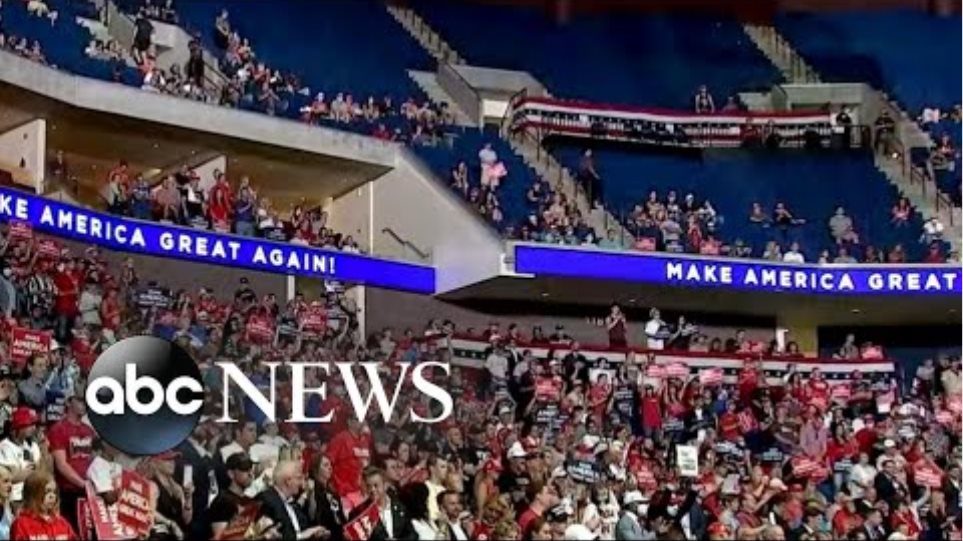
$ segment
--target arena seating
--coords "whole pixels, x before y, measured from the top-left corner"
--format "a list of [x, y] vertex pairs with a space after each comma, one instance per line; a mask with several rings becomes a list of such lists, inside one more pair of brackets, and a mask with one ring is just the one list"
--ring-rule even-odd
[[528, 71], [545, 84], [553, 94], [563, 97], [667, 107], [691, 107], [691, 96], [700, 84], [707, 84], [720, 108], [727, 97], [738, 92], [766, 86], [778, 80], [778, 73], [749, 40], [735, 21], [696, 17], [649, 15], [642, 17], [619, 14], [600, 16], [581, 16], [564, 27], [557, 26], [541, 10], [502, 6], [423, 0], [415, 3], [416, 11], [423, 17], [472, 64]]
[[199, 35], [206, 46], [213, 51], [217, 50], [213, 40], [214, 22], [223, 7], [229, 9], [231, 25], [242, 38], [248, 38], [258, 57], [270, 67], [297, 74], [313, 91], [333, 95], [338, 92], [353, 93], [356, 102], [364, 100], [369, 96], [392, 96], [397, 101], [421, 94], [406, 73], [406, 69], [431, 69], [431, 59], [415, 40], [388, 14], [381, 3], [374, 0], [349, 1], [335, 0], [316, 6], [290, 0], [263, 3], [237, 2], [184, 2], [177, 4], [182, 23], [193, 34]]
[[959, 17], [940, 18], [915, 11], [887, 11], [850, 13], [792, 14], [779, 18], [779, 28], [801, 54], [829, 81], [865, 81], [891, 93], [914, 115], [927, 106], [948, 107], [959, 102], [961, 91], [961, 68], [959, 58], [961, 31]]
[[[80, 75], [106, 80], [115, 80], [115, 64], [87, 57], [84, 51], [90, 40], [90, 35], [88, 30], [76, 22], [77, 16], [89, 16], [89, 5], [84, 2], [72, 2], [68, 0], [45, 0], [51, 11], [56, 11], [58, 15], [54, 24], [48, 19], [29, 15], [22, 2], [5, 2], [0, 5], [0, 14], [2, 18], [4, 31], [11, 35], [27, 38], [31, 43], [35, 40], [39, 41], [48, 63]], [[140, 86], [140, 78], [135, 69], [125, 66], [118, 66], [119, 81], [136, 86]]]
[[[663, 201], [668, 190], [675, 190], [680, 200], [691, 191], [699, 202], [708, 198], [723, 219], [718, 229], [720, 239], [730, 242], [740, 238], [753, 248], [752, 257], [761, 257], [767, 240], [778, 240], [784, 249], [794, 240], [799, 241], [807, 261], [815, 261], [821, 250], [827, 249], [835, 256], [835, 249], [828, 233], [827, 223], [836, 205], [842, 205], [853, 220], [862, 242], [880, 248], [902, 243], [911, 257], [919, 257], [922, 249], [918, 243], [921, 219], [917, 214], [905, 228], [895, 229], [890, 223], [890, 210], [898, 195], [875, 168], [869, 156], [827, 153], [815, 155], [805, 151], [782, 151], [775, 153], [740, 151], [713, 151], [655, 155], [617, 150], [595, 149], [596, 166], [605, 181], [605, 204], [617, 214], [627, 216], [636, 204], [642, 204], [650, 190], [656, 190]], [[806, 224], [791, 227], [784, 238], [775, 227], [763, 228], [748, 221], [752, 202], [759, 202], [769, 217], [776, 202], [784, 202], [796, 218], [806, 219]], [[570, 167], [577, 166], [581, 150], [576, 148], [563, 148], [556, 152], [561, 161]], [[852, 254], [859, 259], [861, 249]]]
[[441, 179], [449, 180], [451, 170], [463, 159], [469, 167], [469, 180], [472, 187], [479, 187], [479, 177], [480, 165], [477, 152], [487, 143], [491, 143], [493, 149], [508, 171], [507, 177], [503, 179], [497, 193], [501, 208], [505, 219], [501, 227], [516, 225], [525, 220], [528, 210], [525, 199], [526, 192], [536, 178], [536, 173], [524, 163], [523, 159], [513, 151], [509, 145], [494, 132], [489, 130], [482, 132], [471, 129], [464, 129], [453, 138], [453, 146], [449, 148], [442, 146], [416, 146], [412, 149], [430, 166]]

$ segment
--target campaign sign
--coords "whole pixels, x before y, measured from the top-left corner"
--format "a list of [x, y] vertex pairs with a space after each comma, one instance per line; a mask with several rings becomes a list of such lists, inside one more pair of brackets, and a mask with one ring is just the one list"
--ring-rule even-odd
[[18, 221], [29, 225], [32, 231], [38, 231], [98, 245], [110, 249], [231, 267], [282, 274], [361, 283], [379, 287], [431, 294], [435, 293], [435, 269], [429, 266], [383, 259], [357, 254], [321, 249], [284, 242], [238, 236], [166, 224], [149, 222], [107, 214], [17, 191], [0, 187], [0, 221]]
[[344, 538], [350, 541], [363, 541], [371, 538], [375, 528], [380, 524], [380, 518], [377, 507], [373, 502], [366, 507], [364, 511], [344, 526]]
[[117, 518], [119, 522], [133, 531], [138, 538], [149, 534], [153, 518], [150, 500], [150, 486], [146, 479], [134, 472], [125, 470], [122, 474], [117, 507]]
[[840, 295], [960, 296], [963, 271], [959, 264], [846, 265], [793, 264], [774, 262], [755, 262], [718, 257], [659, 254], [648, 252], [614, 251], [586, 248], [572, 248], [519, 243], [514, 245], [515, 272], [540, 276], [559, 276], [588, 279], [604, 279], [661, 285], [700, 288], [707, 287], [753, 291]]
[[600, 482], [602, 478], [602, 473], [599, 469], [597, 464], [593, 461], [579, 460], [571, 460], [566, 465], [566, 471], [574, 481], [588, 484], [592, 484]]
[[229, 522], [218, 538], [219, 541], [232, 541], [245, 539], [248, 531], [257, 519], [260, 509], [260, 502], [253, 501], [240, 506], [239, 510]]
[[41, 331], [20, 327], [14, 327], [11, 331], [11, 336], [10, 353], [11, 359], [19, 365], [23, 365], [33, 354], [47, 354], [50, 350], [52, 337], [52, 333], [48, 331]]

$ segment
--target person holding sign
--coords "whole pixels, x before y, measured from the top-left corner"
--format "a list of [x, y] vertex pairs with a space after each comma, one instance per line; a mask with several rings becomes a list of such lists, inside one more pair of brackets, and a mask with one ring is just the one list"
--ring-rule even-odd
[[34, 472], [28, 476], [24, 483], [23, 494], [23, 504], [11, 527], [10, 534], [11, 539], [18, 540], [46, 539], [51, 540], [69, 540], [78, 539], [77, 533], [67, 520], [59, 512], [60, 504], [57, 485], [51, 475], [45, 472]]
[[151, 528], [151, 536], [156, 539], [184, 539], [184, 531], [192, 521], [193, 515], [192, 497], [193, 493], [193, 487], [190, 483], [182, 487], [174, 480], [175, 466], [175, 460], [181, 455], [174, 451], [167, 451], [148, 460], [145, 464], [145, 468], [148, 478], [152, 483], [151, 495], [154, 500], [154, 522]]
[[236, 539], [235, 535], [239, 532], [244, 535], [253, 522], [253, 517], [247, 522], [246, 527], [240, 521], [242, 509], [254, 502], [244, 496], [244, 492], [251, 484], [253, 480], [253, 463], [244, 452], [240, 452], [231, 455], [227, 460], [225, 466], [230, 483], [227, 490], [221, 492], [216, 496], [211, 504], [207, 514], [210, 522], [210, 532], [207, 538], [221, 540]]

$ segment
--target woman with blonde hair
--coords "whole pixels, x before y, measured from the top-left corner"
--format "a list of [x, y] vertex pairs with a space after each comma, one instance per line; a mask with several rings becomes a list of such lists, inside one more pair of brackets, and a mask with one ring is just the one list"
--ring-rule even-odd
[[191, 523], [193, 516], [192, 500], [193, 488], [190, 484], [183, 487], [174, 479], [175, 461], [179, 454], [171, 450], [149, 458], [143, 465], [143, 471], [152, 484], [151, 497], [154, 514], [154, 522], [150, 534], [150, 539], [170, 540], [175, 539], [184, 539], [184, 529]]
[[13, 522], [10, 531], [10, 538], [14, 540], [31, 539], [72, 540], [79, 538], [68, 521], [59, 514], [60, 505], [58, 488], [52, 476], [44, 471], [38, 471], [29, 475], [24, 483], [23, 492], [23, 505]]
[[13, 513], [11, 508], [12, 474], [6, 467], [0, 465], [0, 514], [0, 539], [10, 539], [10, 533], [13, 520]]

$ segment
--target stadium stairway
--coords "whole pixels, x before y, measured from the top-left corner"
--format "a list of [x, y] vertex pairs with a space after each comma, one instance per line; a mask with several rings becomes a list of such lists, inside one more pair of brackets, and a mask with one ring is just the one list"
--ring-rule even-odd
[[453, 47], [431, 28], [429, 24], [412, 9], [407, 7], [388, 4], [386, 8], [388, 12], [426, 51], [438, 61], [453, 64], [464, 64], [464, 60]]
[[[934, 181], [905, 170], [899, 161], [878, 154], [875, 158], [875, 165], [888, 181], [897, 188], [926, 219], [935, 216], [944, 224], [946, 231], [944, 238], [948, 239], [954, 252], [959, 254], [963, 235], [961, 208], [938, 203], [939, 199], [932, 196], [940, 190]], [[745, 24], [744, 30], [763, 53], [792, 82], [806, 84], [817, 84], [823, 81], [819, 72], [808, 63], [790, 41], [775, 26]], [[898, 102], [883, 91], [876, 90], [880, 110], [889, 109], [892, 117], [899, 120], [901, 137], [906, 148], [920, 146], [928, 148], [933, 144], [931, 137], [913, 119]]]
[[[632, 238], [619, 220], [605, 208], [593, 207], [583, 192], [577, 188], [577, 184], [572, 174], [536, 141], [523, 135], [513, 137], [503, 128], [500, 133], [501, 138], [507, 141], [510, 149], [523, 160], [524, 164], [534, 170], [537, 175], [550, 183], [554, 189], [576, 203], [587, 223], [596, 233], [596, 238], [603, 238], [607, 229], [614, 229], [627, 242]], [[386, 9], [425, 50], [440, 62], [447, 62], [453, 64], [464, 64], [465, 60], [454, 47], [447, 42], [427, 21], [411, 8], [393, 5], [388, 5]], [[422, 90], [434, 101], [439, 101], [444, 92], [436, 83], [432, 73], [409, 70], [409, 75]], [[456, 120], [462, 111], [455, 110]]]

